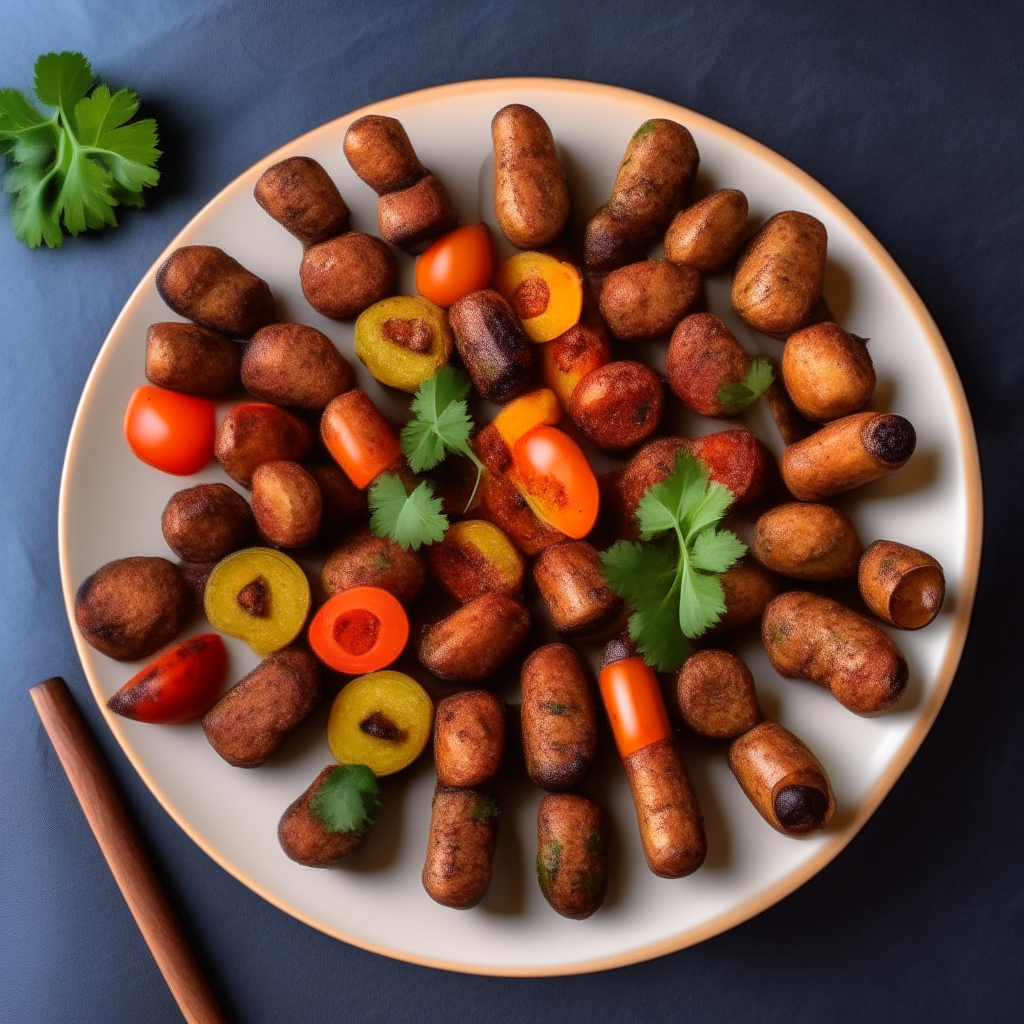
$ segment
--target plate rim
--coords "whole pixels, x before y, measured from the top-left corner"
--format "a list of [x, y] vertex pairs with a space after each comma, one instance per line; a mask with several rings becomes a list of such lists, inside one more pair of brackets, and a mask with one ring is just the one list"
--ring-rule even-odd
[[[828, 865], [847, 846], [887, 796], [927, 736], [950, 689], [964, 649], [978, 586], [983, 536], [983, 497], [980, 461], [973, 422], [960, 376], [936, 323], [897, 262], [853, 212], [815, 178], [783, 156], [740, 131], [683, 106], [639, 90], [577, 79], [523, 76], [474, 79], [429, 87], [380, 100], [334, 118], [287, 142], [233, 178], [178, 231], [135, 286], [111, 326], [85, 382], [71, 426], [61, 474], [57, 522], [60, 575], [65, 608], [82, 669], [101, 714], [130, 764], [163, 809], [190, 839], [222, 869], [273, 906], [317, 930], [356, 947], [402, 962], [465, 974], [500, 977], [574, 976], [622, 967], [658, 958], [704, 941], [749, 920], [795, 891]], [[419, 955], [356, 937], [312, 917], [262, 885], [221, 855], [189, 824], [140, 761], [87, 665], [88, 648], [74, 621], [74, 593], [68, 565], [68, 492], [70, 475], [91, 393], [113, 350], [113, 340], [140, 293], [154, 285], [157, 269], [195, 224], [242, 189], [242, 181], [268, 168], [315, 136], [334, 132], [338, 123], [470, 93], [505, 92], [519, 89], [597, 95], [660, 107], [650, 116], [667, 116], [718, 137], [753, 154], [810, 192], [863, 246], [894, 287], [925, 336], [952, 397], [966, 481], [966, 543], [964, 567], [948, 648], [937, 673], [936, 686], [915, 722], [847, 826], [805, 864], [732, 909], [673, 936], [616, 954], [548, 967], [466, 963]]]

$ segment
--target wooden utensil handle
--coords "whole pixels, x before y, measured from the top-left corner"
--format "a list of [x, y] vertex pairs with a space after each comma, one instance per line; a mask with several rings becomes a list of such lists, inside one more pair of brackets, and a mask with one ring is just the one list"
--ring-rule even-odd
[[215, 998], [203, 976], [124, 805], [108, 767], [64, 680], [53, 677], [28, 691], [115, 880], [175, 1000], [189, 1024], [227, 1024]]

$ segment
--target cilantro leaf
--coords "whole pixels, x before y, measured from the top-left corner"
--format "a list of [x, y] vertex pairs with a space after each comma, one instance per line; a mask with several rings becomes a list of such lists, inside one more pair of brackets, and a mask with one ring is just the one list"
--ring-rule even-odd
[[380, 802], [377, 778], [369, 767], [359, 764], [342, 764], [333, 769], [310, 800], [310, 810], [331, 832], [361, 832], [373, 824]]
[[763, 356], [752, 361], [741, 382], [730, 381], [722, 385], [717, 392], [718, 399], [728, 413], [738, 413], [743, 411], [756, 401], [773, 382], [774, 374], [770, 361]]
[[368, 493], [369, 505], [372, 513], [370, 523], [371, 532], [378, 537], [387, 536], [406, 550], [417, 550], [422, 546], [440, 541], [448, 528], [448, 518], [441, 512], [442, 500], [434, 495], [432, 481], [423, 481], [409, 495], [398, 475], [386, 474], [375, 479]]
[[140, 105], [134, 92], [124, 88], [112, 94], [107, 86], [99, 85], [87, 59], [81, 53], [64, 52], [41, 55], [35, 64], [34, 91], [39, 101], [55, 110], [50, 117], [44, 117], [18, 89], [0, 89], [0, 152], [10, 163], [3, 187], [12, 197], [12, 217], [15, 235], [32, 249], [44, 242], [51, 248], [62, 244], [64, 230], [75, 236], [84, 230], [117, 225], [114, 209], [118, 205], [143, 206], [143, 189], [158, 184], [156, 121], [149, 119], [129, 123]]
[[473, 426], [465, 400], [471, 388], [468, 376], [446, 364], [419, 387], [410, 405], [413, 416], [401, 431], [401, 447], [413, 471], [417, 473], [435, 468], [450, 451], [460, 454], [470, 459], [477, 468], [477, 477], [467, 507], [471, 505], [484, 468], [468, 443]]
[[679, 452], [673, 474], [646, 491], [637, 509], [644, 543], [618, 542], [602, 554], [602, 572], [610, 587], [630, 605], [629, 632], [648, 664], [663, 672], [677, 669], [690, 653], [687, 639], [702, 635], [726, 610], [720, 577], [747, 549], [733, 533], [715, 528], [734, 497], [726, 487], [709, 481], [705, 467], [686, 451]]

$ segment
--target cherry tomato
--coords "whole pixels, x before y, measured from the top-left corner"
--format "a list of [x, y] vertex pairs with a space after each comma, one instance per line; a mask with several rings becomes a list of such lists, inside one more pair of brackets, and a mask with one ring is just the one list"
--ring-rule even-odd
[[571, 538], [581, 539], [590, 532], [597, 518], [599, 503], [599, 494], [597, 480], [583, 452], [567, 434], [552, 426], [540, 425], [527, 432], [516, 442], [513, 452], [514, 470], [521, 490], [538, 516]]
[[495, 260], [494, 244], [488, 227], [482, 223], [456, 229], [438, 240], [417, 258], [415, 268], [415, 282], [418, 293], [442, 308], [447, 308], [466, 295], [487, 287], [493, 275]]
[[656, 675], [639, 655], [611, 662], [600, 669], [600, 689], [620, 756], [625, 758], [635, 751], [673, 735], [664, 701]]
[[188, 639], [159, 657], [122, 686], [108, 701], [108, 707], [117, 714], [138, 721], [153, 723], [178, 723], [194, 718], [206, 711], [215, 703], [226, 681], [228, 665], [227, 651], [219, 634], [211, 633]]
[[212, 460], [216, 428], [215, 406], [212, 401], [144, 384], [134, 391], [127, 406], [123, 422], [123, 432], [129, 447], [138, 458], [154, 467], [175, 475], [190, 475], [203, 468]]

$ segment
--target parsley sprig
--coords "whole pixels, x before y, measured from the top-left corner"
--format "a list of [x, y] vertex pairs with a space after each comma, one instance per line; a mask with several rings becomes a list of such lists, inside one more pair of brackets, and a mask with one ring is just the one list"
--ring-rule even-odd
[[618, 542], [602, 555], [602, 571], [609, 585], [632, 606], [628, 632], [649, 664], [661, 671], [674, 671], [684, 662], [689, 650], [687, 639], [702, 635], [726, 611], [720, 575], [745, 553], [747, 547], [731, 532], [716, 529], [734, 496], [721, 484], [709, 482], [705, 467], [686, 451], [679, 452], [673, 474], [647, 491], [639, 503], [637, 513], [643, 543]]
[[727, 412], [735, 414], [743, 411], [756, 401], [773, 382], [774, 374], [772, 364], [767, 358], [759, 357], [752, 361], [742, 381], [730, 381], [722, 385], [717, 392], [717, 396]]
[[34, 92], [39, 101], [55, 111], [45, 117], [18, 89], [0, 89], [0, 151], [10, 164], [3, 186], [13, 197], [12, 213], [15, 236], [32, 249], [44, 242], [51, 248], [62, 245], [63, 229], [74, 236], [87, 229], [117, 226], [114, 208], [119, 204], [143, 207], [142, 188], [155, 186], [159, 179], [156, 122], [152, 118], [129, 123], [139, 107], [137, 95], [127, 88], [112, 93], [106, 85], [98, 85], [89, 61], [81, 54], [66, 51], [41, 55], [35, 63]]
[[[468, 444], [473, 425], [466, 402], [471, 386], [468, 376], [446, 364], [419, 387], [410, 405], [413, 416], [401, 431], [401, 449], [414, 473], [432, 470], [451, 452], [468, 457], [477, 468], [476, 481], [466, 508], [471, 507], [484, 467]], [[442, 512], [442, 500], [435, 495], [432, 481], [423, 481], [409, 494], [398, 476], [386, 474], [373, 483], [368, 494], [371, 511], [371, 531], [378, 536], [388, 536], [407, 550], [440, 541], [448, 527], [448, 519]]]
[[379, 789], [376, 777], [368, 766], [356, 764], [342, 764], [333, 769], [313, 796], [309, 806], [312, 813], [322, 821], [329, 831], [361, 833], [372, 825], [380, 804]]

